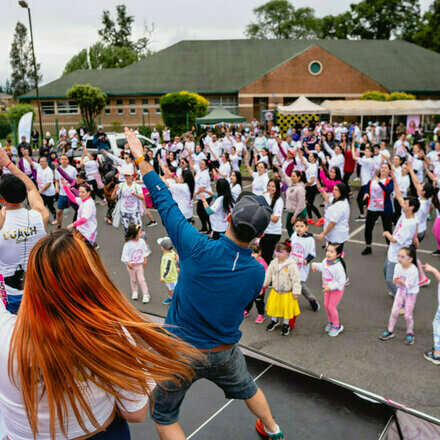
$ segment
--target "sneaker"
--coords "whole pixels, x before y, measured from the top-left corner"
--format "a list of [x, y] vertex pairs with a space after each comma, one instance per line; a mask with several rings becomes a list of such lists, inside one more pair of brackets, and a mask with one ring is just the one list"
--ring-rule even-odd
[[405, 313], [405, 309], [402, 307], [399, 312], [399, 315], [404, 315]]
[[393, 298], [394, 298], [394, 294], [390, 291], [388, 291], [388, 295]]
[[162, 302], [162, 304], [167, 305], [171, 304], [172, 300], [172, 298], [170, 297], [165, 298]]
[[315, 223], [316, 222], [312, 219], [307, 219], [307, 224], [310, 225], [314, 225]]
[[283, 324], [281, 333], [283, 337], [284, 336], [288, 336], [290, 333], [290, 326], [287, 324]]
[[415, 341], [415, 336], [412, 334], [407, 334], [405, 340], [405, 344], [408, 345], [413, 345]]
[[325, 332], [327, 333], [331, 330], [332, 326], [332, 323], [330, 322], [328, 322], [325, 328]]
[[430, 285], [431, 281], [429, 278], [425, 278], [423, 281], [419, 282], [419, 287], [426, 287]]
[[133, 300], [137, 300], [138, 298], [138, 292], [133, 292], [132, 295], [131, 299]]
[[372, 250], [370, 246], [369, 248], [368, 245], [361, 253], [361, 255], [368, 255], [372, 254]]
[[431, 221], [433, 218], [434, 217], [430, 214], [428, 214], [427, 219], [429, 221]]
[[325, 221], [324, 218], [319, 218], [315, 223], [316, 227], [317, 225], [318, 227], [323, 225]]
[[345, 287], [351, 286], [350, 285], [351, 283], [349, 278], [348, 277], [345, 283]]
[[440, 256], [440, 250], [436, 250], [432, 252], [431, 255], [436, 256]]
[[392, 332], [390, 332], [387, 330], [382, 333], [382, 334], [379, 338], [380, 340], [385, 341], [389, 340], [395, 337], [395, 334]]
[[57, 225], [57, 220], [53, 220], [51, 223], [51, 225]]
[[364, 222], [366, 221], [366, 217], [362, 216], [359, 216], [353, 221], [358, 222]]
[[340, 327], [334, 327], [333, 325], [328, 333], [328, 335], [331, 337], [335, 337], [339, 335], [344, 329], [343, 325], [338, 326]]
[[311, 307], [314, 312], [318, 312], [320, 309], [320, 305], [318, 301], [316, 300], [312, 300], [310, 303]]
[[149, 303], [151, 299], [150, 295], [148, 294], [144, 294], [142, 300], [143, 303], [146, 304], [144, 303]]
[[257, 419], [256, 424], [256, 430], [261, 437], [265, 439], [278, 440], [285, 440], [285, 438], [283, 433], [278, 427], [279, 431], [280, 432], [273, 434], [268, 434], [266, 430], [263, 423], [260, 419]]
[[267, 325], [266, 330], [267, 331], [271, 332], [275, 330], [275, 328], [279, 326], [280, 324], [280, 322], [278, 321], [271, 320], [271, 322]]
[[257, 324], [262, 324], [264, 322], [265, 318], [265, 316], [261, 314], [259, 314], [256, 319], [255, 322]]
[[435, 365], [440, 365], [440, 356], [436, 356], [433, 351], [428, 351], [424, 353], [424, 358], [429, 361], [433, 363]]
[[155, 221], [150, 221], [147, 225], [147, 227], [152, 227], [157, 226], [157, 222]]
[[247, 318], [249, 314], [249, 312], [245, 310], [243, 316], [245, 318]]

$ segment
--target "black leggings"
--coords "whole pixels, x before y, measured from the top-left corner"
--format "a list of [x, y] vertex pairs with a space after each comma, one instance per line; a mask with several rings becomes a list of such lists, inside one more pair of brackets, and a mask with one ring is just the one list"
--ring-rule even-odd
[[313, 217], [313, 212], [319, 220], [321, 216], [319, 209], [314, 205], [314, 203], [316, 196], [319, 192], [316, 185], [312, 185], [314, 186], [307, 186], [306, 189], [306, 206], [307, 210], [308, 218], [312, 219]]
[[394, 199], [394, 205], [393, 222], [396, 225], [401, 215], [401, 207], [399, 201], [396, 199]]
[[[382, 211], [372, 211], [368, 210], [367, 212], [365, 230], [365, 241], [367, 246], [370, 246], [372, 242], [372, 235], [375, 224], [378, 218], [381, 217], [384, 231], [388, 231], [392, 234], [392, 214], [386, 214]], [[386, 243], [389, 243], [388, 239]]]
[[41, 195], [44, 202], [44, 205], [48, 208], [54, 219], [56, 219], [56, 211], [54, 205], [56, 195], [52, 196], [49, 196], [42, 194]]
[[260, 240], [260, 245], [262, 252], [262, 256], [265, 261], [269, 265], [273, 257], [275, 246], [279, 241], [281, 239], [281, 235], [276, 234], [265, 234]]
[[104, 199], [104, 192], [103, 188], [99, 189], [97, 183], [95, 179], [88, 181], [87, 183], [92, 186], [92, 198], [95, 199], [97, 194], [100, 197], [98, 198]]
[[363, 199], [364, 196], [367, 192], [368, 194], [368, 185], [369, 184], [361, 186], [361, 187], [358, 193], [357, 198], [357, 202], [361, 216], [362, 215], [364, 214], [364, 207], [366, 203]]
[[265, 303], [264, 298], [265, 294], [264, 292], [260, 295], [259, 295], [252, 301], [247, 305], [245, 310], [249, 313], [252, 308], [254, 301], [256, 306], [257, 312], [260, 316], [265, 314]]
[[343, 183], [348, 187], [346, 188], [350, 189], [349, 184], [349, 180], [351, 176], [354, 173], [350, 172], [344, 172]]
[[[205, 209], [201, 200], [198, 200], [196, 209], [197, 213], [198, 216], [202, 225], [202, 230], [205, 231], [211, 231], [211, 226], [209, 218], [209, 215], [207, 214]], [[212, 199], [213, 198], [209, 198], [205, 200], [207, 201], [209, 205]]]

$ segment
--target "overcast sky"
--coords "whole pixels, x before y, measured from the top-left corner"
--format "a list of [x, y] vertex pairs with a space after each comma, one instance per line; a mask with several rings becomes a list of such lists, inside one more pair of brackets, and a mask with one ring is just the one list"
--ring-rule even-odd
[[[60, 76], [67, 61], [80, 50], [99, 40], [97, 32], [101, 25], [102, 9], [110, 9], [112, 12], [117, 4], [126, 3], [129, 14], [135, 16], [134, 37], [140, 37], [144, 28], [144, 23], [155, 24], [152, 49], [157, 51], [183, 39], [221, 39], [244, 38], [244, 29], [253, 18], [252, 9], [266, 2], [263, 0], [161, 0], [157, 1], [121, 0], [27, 0], [31, 7], [37, 61], [42, 64], [43, 84], [53, 80]], [[1, 0], [2, 10], [0, 17], [0, 82], [3, 83], [10, 76], [9, 53], [16, 22], [20, 21], [28, 27], [27, 11], [19, 7], [17, 0]], [[315, 9], [317, 15], [337, 14], [347, 9], [352, 0], [334, 0], [330, 3], [319, 0], [296, 0], [292, 3], [297, 7], [309, 6]], [[433, 0], [421, 0], [422, 9], [426, 9]]]

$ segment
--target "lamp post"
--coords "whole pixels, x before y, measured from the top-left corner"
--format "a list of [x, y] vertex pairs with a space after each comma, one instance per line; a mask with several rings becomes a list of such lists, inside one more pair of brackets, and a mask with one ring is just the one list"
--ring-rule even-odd
[[17, 2], [22, 8], [27, 9], [28, 13], [29, 25], [31, 39], [34, 70], [34, 77], [36, 92], [37, 103], [39, 120], [40, 134], [42, 140], [43, 138], [43, 133], [41, 113], [41, 106], [39, 93], [38, 80], [38, 76], [36, 60], [34, 48], [34, 44], [32, 27], [31, 14], [28, 4], [25, 0], [21, 0]]

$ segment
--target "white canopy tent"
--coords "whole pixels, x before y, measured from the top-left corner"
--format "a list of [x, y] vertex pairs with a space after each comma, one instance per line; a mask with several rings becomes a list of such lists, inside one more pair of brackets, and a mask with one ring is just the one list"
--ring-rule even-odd
[[312, 102], [304, 96], [302, 95], [291, 104], [287, 106], [278, 106], [278, 112], [285, 115], [300, 114], [327, 114], [330, 112], [325, 108]]

